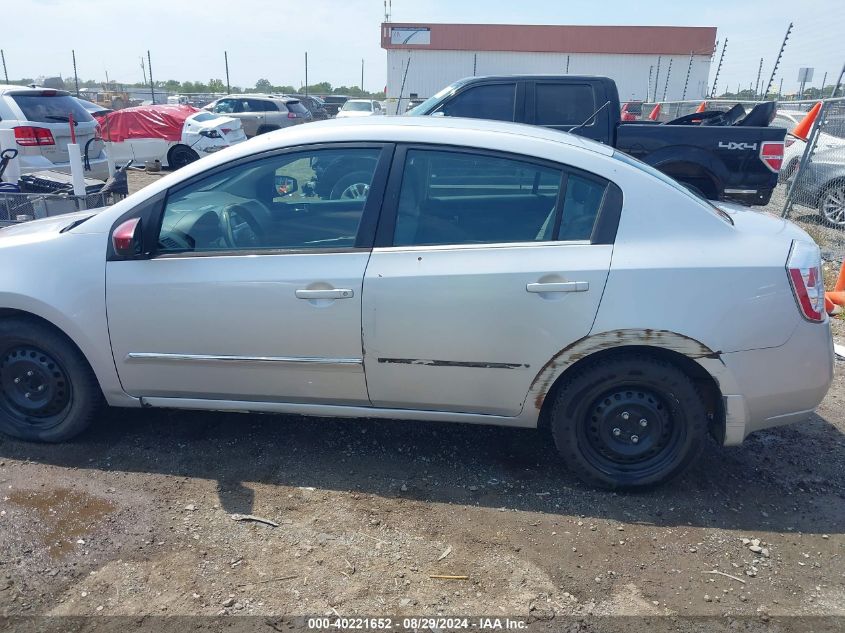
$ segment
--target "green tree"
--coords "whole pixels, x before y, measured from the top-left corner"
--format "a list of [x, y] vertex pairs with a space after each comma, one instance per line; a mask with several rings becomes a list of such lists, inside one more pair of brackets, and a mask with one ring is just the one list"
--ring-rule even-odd
[[220, 79], [210, 79], [208, 85], [208, 92], [221, 93], [226, 90], [226, 86], [224, 82]]
[[269, 93], [274, 92], [274, 88], [270, 81], [265, 78], [261, 78], [256, 82], [255, 87], [256, 92], [263, 93]]

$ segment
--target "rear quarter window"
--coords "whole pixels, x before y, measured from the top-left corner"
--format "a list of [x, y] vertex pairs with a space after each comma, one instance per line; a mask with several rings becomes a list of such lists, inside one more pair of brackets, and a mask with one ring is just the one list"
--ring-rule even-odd
[[92, 117], [75, 98], [68, 96], [20, 95], [12, 95], [12, 99], [21, 110], [26, 120], [34, 122], [51, 123], [68, 121], [70, 114], [76, 122], [88, 122], [93, 121]]
[[300, 102], [287, 102], [286, 106], [289, 111], [301, 114], [307, 114], [308, 112], [307, 108]]

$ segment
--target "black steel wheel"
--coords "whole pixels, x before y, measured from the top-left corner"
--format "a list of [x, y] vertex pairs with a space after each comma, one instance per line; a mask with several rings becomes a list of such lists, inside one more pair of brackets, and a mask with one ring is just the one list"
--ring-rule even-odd
[[101, 401], [101, 392], [92, 371], [76, 347], [63, 335], [46, 325], [26, 319], [9, 318], [0, 320], [0, 431], [20, 439], [43, 441], [59, 441], [67, 439], [80, 432], [89, 424]]
[[648, 356], [618, 355], [586, 365], [559, 387], [551, 415], [551, 426], [556, 446], [571, 468], [588, 483], [607, 488], [637, 488], [662, 483], [678, 475], [694, 461], [704, 444], [707, 428], [707, 411], [698, 390], [687, 375], [669, 362]]

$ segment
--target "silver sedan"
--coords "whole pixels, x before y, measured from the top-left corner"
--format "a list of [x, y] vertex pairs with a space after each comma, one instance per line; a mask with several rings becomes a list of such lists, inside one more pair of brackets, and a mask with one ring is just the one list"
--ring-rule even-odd
[[808, 235], [788, 221], [727, 205], [713, 206], [664, 175], [604, 145], [546, 129], [482, 120], [374, 117], [355, 121], [328, 121], [267, 134], [191, 164], [107, 209], [35, 221], [0, 231], [0, 430], [17, 438], [53, 442], [71, 438], [88, 425], [102, 401], [116, 407], [150, 407], [463, 422], [521, 427], [548, 432], [569, 467], [591, 484], [632, 489], [678, 476], [698, 456], [709, 434], [725, 445], [738, 444], [754, 430], [807, 419], [831, 383], [833, 358], [828, 319], [824, 311], [819, 249]]

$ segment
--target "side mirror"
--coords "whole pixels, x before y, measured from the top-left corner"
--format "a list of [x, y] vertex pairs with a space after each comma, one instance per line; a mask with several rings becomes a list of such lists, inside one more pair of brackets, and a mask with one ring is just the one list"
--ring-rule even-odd
[[281, 196], [288, 196], [299, 190], [298, 182], [297, 179], [289, 176], [281, 175], [276, 175], [275, 182], [276, 193]]
[[131, 258], [142, 254], [142, 224], [140, 218], [133, 218], [124, 222], [115, 228], [112, 234], [112, 246], [115, 254], [121, 258]]

